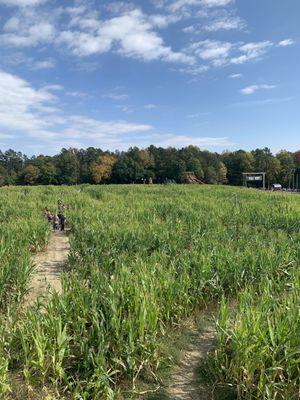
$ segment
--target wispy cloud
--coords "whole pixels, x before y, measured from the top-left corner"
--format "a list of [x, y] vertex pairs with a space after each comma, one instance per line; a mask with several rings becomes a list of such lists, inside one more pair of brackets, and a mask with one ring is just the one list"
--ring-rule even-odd
[[0, 139], [13, 139], [14, 137], [14, 135], [8, 134], [6, 134], [0, 133]]
[[145, 110], [146, 109], [150, 109], [148, 110], [153, 109], [154, 109], [158, 107], [156, 104], [150, 104], [152, 103], [144, 105]]
[[248, 107], [255, 106], [265, 106], [270, 105], [279, 104], [292, 101], [294, 100], [294, 97], [286, 97], [282, 98], [271, 98], [259, 100], [242, 101], [240, 102], [233, 103], [227, 106], [226, 108], [245, 107], [250, 106]]
[[230, 42], [223, 42], [215, 40], [210, 40], [208, 39], [203, 41], [195, 42], [187, 48], [188, 52], [205, 61], [209, 62], [215, 66], [219, 66], [225, 64], [229, 56], [231, 50], [233, 46]]
[[51, 84], [44, 86], [41, 88], [45, 91], [59, 91], [64, 90], [64, 86], [60, 84]]
[[214, 18], [210, 17], [203, 21], [199, 24], [193, 25], [188, 25], [182, 29], [183, 32], [189, 34], [202, 34], [206, 31], [207, 32], [216, 32], [222, 30], [228, 31], [231, 30], [240, 30], [245, 29], [246, 25], [245, 21], [238, 17], [226, 13], [225, 16], [223, 13], [221, 16]]
[[39, 70], [50, 69], [54, 68], [56, 64], [54, 60], [50, 59], [46, 60], [44, 60], [34, 61], [31, 66], [31, 69], [35, 70]]
[[231, 64], [242, 64], [251, 61], [255, 61], [261, 59], [264, 54], [273, 46], [273, 43], [269, 41], [244, 43], [245, 44], [226, 42], [217, 40], [208, 39], [200, 41], [196, 41], [186, 48], [186, 52], [192, 55], [196, 58], [203, 60], [215, 67], [225, 66]]
[[122, 135], [130, 133], [134, 133], [149, 131], [153, 129], [152, 125], [123, 121], [104, 121], [81, 115], [71, 115], [64, 112], [60, 107], [59, 98], [51, 92], [62, 90], [61, 85], [48, 85], [36, 90], [30, 83], [15, 75], [0, 71], [0, 131], [5, 132], [6, 137], [2, 136], [2, 139], [9, 138], [13, 135], [25, 134], [26, 136], [39, 138], [40, 141], [48, 142], [55, 139], [58, 143], [79, 140], [88, 140], [95, 144], [120, 142]]
[[[166, 26], [179, 18], [166, 15], [145, 15], [138, 7], [120, 15], [105, 19], [99, 17], [97, 12], [85, 6], [65, 9], [61, 8], [54, 9], [53, 15], [26, 8], [21, 9], [4, 24], [3, 32], [0, 36], [0, 44], [15, 47], [25, 47], [42, 45], [50, 43], [55, 46], [68, 48], [74, 54], [79, 57], [83, 57], [110, 52], [115, 52], [126, 57], [140, 59], [144, 61], [160, 60], [173, 63], [190, 63], [194, 61], [192, 57], [181, 51], [173, 51], [171, 47], [166, 44], [155, 28]], [[64, 13], [65, 18], [61, 18]]]
[[31, 6], [35, 6], [45, 2], [46, 0], [0, 0], [0, 4], [3, 4], [7, 6], [17, 6], [22, 7]]
[[118, 104], [120, 105], [117, 105], [114, 107], [122, 111], [123, 112], [129, 113], [133, 112], [133, 110], [130, 106], [122, 104]]
[[108, 94], [103, 95], [104, 98], [107, 98], [119, 101], [127, 100], [129, 97], [130, 96], [126, 94], [110, 93]]
[[267, 90], [276, 88], [276, 85], [262, 84], [258, 85], [252, 85], [244, 88], [239, 91], [244, 95], [249, 95], [254, 93], [260, 90]]
[[289, 46], [294, 44], [296, 42], [293, 39], [289, 38], [284, 40], [283, 40], [278, 43], [278, 46], [283, 47]]
[[210, 114], [206, 112], [200, 112], [198, 113], [189, 114], [188, 113], [187, 118], [192, 119], [196, 119], [204, 117]]
[[140, 144], [144, 147], [148, 146], [151, 144], [162, 147], [168, 147], [170, 146], [178, 148], [185, 147], [192, 144], [193, 145], [206, 148], [209, 147], [230, 147], [232, 144], [228, 137], [213, 137], [203, 136], [181, 135], [168, 134], [155, 134], [143, 135], [139, 138]]
[[243, 74], [241, 73], [234, 73], [236, 74], [232, 74], [228, 76], [228, 78], [233, 79], [238, 79], [243, 77]]
[[0, 36], [0, 44], [18, 47], [28, 47], [48, 43], [53, 43], [56, 36], [56, 29], [53, 21], [54, 15], [46, 17], [45, 15], [41, 14], [39, 15], [35, 10], [26, 8], [23, 9], [7, 20], [3, 27], [3, 32]]
[[269, 41], [264, 41], [260, 42], [254, 42], [248, 43], [243, 45], [238, 48], [239, 52], [243, 54], [236, 57], [231, 58], [230, 62], [234, 64], [242, 64], [248, 61], [253, 60], [257, 60], [261, 58], [273, 45], [273, 43]]
[[171, 12], [177, 12], [181, 10], [186, 9], [185, 10], [191, 7], [195, 7], [199, 6], [211, 8], [216, 7], [223, 7], [228, 5], [234, 1], [232, 0], [176, 0], [172, 2], [171, 2], [168, 8]]
[[38, 59], [28, 56], [22, 52], [18, 51], [20, 52], [12, 52], [6, 55], [2, 55], [1, 60], [2, 64], [10, 67], [13, 66], [22, 66], [34, 71], [36, 70], [40, 70], [53, 69], [56, 65], [54, 58]]
[[[115, 11], [100, 13], [87, 2], [78, 2], [72, 7], [55, 7], [50, 15], [48, 8], [21, 7], [4, 23], [2, 32], [0, 36], [0, 45], [12, 48], [21, 48], [51, 46], [60, 49], [66, 49], [76, 57], [78, 67], [90, 71], [96, 69], [98, 64], [94, 62], [84, 66], [82, 60], [89, 56], [114, 53], [124, 57], [141, 60], [146, 62], [155, 61], [161, 61], [176, 64], [174, 69], [187, 74], [198, 75], [212, 67], [220, 67], [232, 64], [240, 64], [261, 59], [272, 47], [279, 46], [283, 47], [293, 44], [293, 39], [286, 39], [276, 44], [267, 40], [247, 43], [223, 41], [209, 38], [204, 40], [195, 41], [183, 48], [175, 49], [165, 41], [160, 30], [183, 19], [188, 19], [194, 16], [196, 20], [202, 17], [204, 22], [186, 26], [183, 31], [191, 34], [208, 32], [212, 34], [220, 30], [242, 29], [246, 26], [245, 21], [235, 14], [235, 10], [224, 8], [235, 2], [231, 0], [160, 0], [162, 12], [155, 14], [147, 14], [139, 7], [130, 4], [130, 7], [121, 7], [119, 11], [115, 3]], [[53, 59], [35, 60], [30, 69], [49, 69], [55, 66]], [[4, 4], [25, 4], [29, 5], [40, 4], [40, 0], [7, 0]], [[191, 12], [195, 8], [196, 12]]]
[[79, 91], [69, 91], [65, 93], [67, 94], [65, 95], [77, 98], [92, 97], [92, 96], [87, 93]]
[[246, 23], [239, 17], [234, 16], [226, 16], [224, 17], [218, 18], [212, 21], [205, 26], [204, 29], [209, 32], [215, 32], [221, 30], [241, 30], [245, 28], [246, 27]]

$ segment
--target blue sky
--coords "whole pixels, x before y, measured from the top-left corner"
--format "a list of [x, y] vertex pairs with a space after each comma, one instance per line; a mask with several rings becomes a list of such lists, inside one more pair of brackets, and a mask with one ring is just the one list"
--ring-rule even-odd
[[122, 150], [134, 145], [145, 147], [149, 145], [182, 147], [191, 144], [213, 151], [249, 149], [268, 146], [274, 152], [284, 149], [295, 151], [300, 147], [300, 22], [300, 0], [173, 0], [121, 1], [74, 0], [66, 1], [44, 0], [0, 0], [0, 146], [2, 150], [13, 148], [29, 154], [54, 154], [64, 147], [84, 148], [92, 146], [113, 150]]

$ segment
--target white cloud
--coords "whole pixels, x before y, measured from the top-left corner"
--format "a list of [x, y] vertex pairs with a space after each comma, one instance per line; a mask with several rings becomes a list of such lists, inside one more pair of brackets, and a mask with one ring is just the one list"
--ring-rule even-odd
[[45, 2], [46, 0], [0, 0], [0, 4], [3, 4], [7, 6], [18, 6], [22, 7], [31, 6], [35, 6]]
[[133, 112], [133, 110], [130, 106], [122, 104], [119, 104], [114, 107], [122, 111], [123, 112], [128, 112], [126, 113]]
[[114, 15], [119, 15], [133, 10], [136, 6], [130, 1], [112, 1], [110, 0], [108, 3], [103, 5], [106, 11], [107, 11]]
[[168, 7], [171, 12], [177, 12], [183, 9], [187, 9], [189, 7], [202, 6], [210, 8], [215, 7], [221, 7], [226, 6], [233, 2], [233, 0], [177, 0], [173, 2]]
[[[185, 27], [183, 31], [189, 33], [197, 33], [205, 31], [214, 32], [219, 30], [242, 29], [245, 25], [244, 21], [226, 9], [220, 8], [231, 4], [233, 0], [178, 0], [174, 1], [162, 0], [161, 5], [165, 11], [157, 14], [147, 15], [139, 8], [130, 3], [130, 7], [124, 7], [128, 3], [121, 2], [123, 6], [116, 16], [107, 17], [107, 13], [102, 15], [87, 2], [76, 1], [73, 7], [60, 7], [54, 8], [50, 15], [45, 8], [36, 10], [30, 7], [21, 8], [10, 18], [6, 22], [3, 27], [3, 32], [0, 36], [0, 44], [13, 47], [23, 47], [52, 45], [61, 49], [70, 51], [78, 57], [77, 62], [84, 57], [112, 52], [127, 57], [147, 61], [158, 60], [173, 63], [184, 64], [180, 67], [176, 66], [176, 70], [187, 74], [198, 75], [212, 67], [219, 67], [231, 64], [240, 64], [260, 59], [275, 44], [269, 41], [265, 41], [249, 43], [232, 42], [208, 39], [194, 42], [184, 49], [174, 49], [166, 43], [158, 30], [189, 16], [201, 17], [207, 19], [201, 26], [197, 24]], [[56, 65], [52, 59], [38, 60], [32, 60], [30, 68], [34, 70], [52, 68]], [[91, 70], [97, 69], [99, 64], [93, 63], [76, 67]], [[292, 39], [286, 39], [276, 45], [281, 46], [291, 45]], [[193, 13], [185, 12], [186, 7], [200, 7]]]
[[24, 47], [35, 46], [47, 43], [52, 43], [56, 34], [56, 29], [52, 20], [55, 16], [46, 16], [41, 13], [37, 13], [34, 9], [21, 9], [21, 11], [6, 21], [3, 28], [3, 32], [0, 36], [0, 44], [18, 47]]
[[[195, 62], [194, 56], [183, 51], [173, 51], [170, 46], [167, 46], [161, 36], [154, 29], [164, 27], [179, 20], [181, 17], [168, 14], [145, 15], [140, 9], [134, 9], [113, 18], [101, 20], [96, 12], [82, 5], [77, 7], [67, 7], [64, 11], [70, 18], [69, 24], [60, 25], [57, 19], [61, 14], [62, 10], [56, 10], [50, 18], [45, 14], [38, 13], [31, 9], [25, 9], [12, 17], [5, 23], [3, 32], [0, 36], [0, 43], [11, 46], [20, 47], [36, 46], [49, 43], [68, 47], [74, 54], [81, 57], [113, 51], [128, 57], [141, 59], [145, 61], [158, 60], [191, 64]], [[49, 68], [54, 65], [50, 61], [37, 64], [35, 69]]]
[[210, 7], [219, 7], [226, 6], [232, 3], [233, 3], [234, 0], [202, 0], [202, 4], [207, 6]]
[[228, 78], [233, 79], [238, 79], [244, 76], [242, 75], [244, 74], [238, 73], [234, 74], [232, 74], [228, 76]]
[[259, 90], [266, 90], [276, 88], [276, 85], [261, 84], [259, 85], [252, 85], [244, 88], [240, 90], [241, 93], [245, 95], [249, 95], [254, 93]]
[[164, 28], [170, 25], [170, 24], [178, 22], [181, 18], [181, 16], [180, 15], [164, 14], [157, 14], [153, 15], [149, 15], [148, 19], [150, 23], [153, 27]]
[[231, 64], [242, 64], [251, 61], [255, 61], [261, 59], [264, 54], [273, 46], [273, 43], [269, 41], [257, 42], [252, 42], [244, 44], [238, 43], [233, 43], [207, 39], [205, 40], [192, 43], [186, 50], [186, 52], [209, 63], [215, 67], [219, 67]]
[[76, 91], [69, 91], [65, 93], [67, 94], [65, 95], [78, 98], [91, 97], [90, 95], [84, 92]]
[[241, 102], [233, 103], [228, 105], [227, 108], [243, 107], [252, 106], [261, 106], [274, 105], [292, 101], [296, 98], [292, 97], [286, 97], [284, 98], [272, 98], [260, 100], [243, 101]]
[[185, 33], [197, 33], [197, 27], [193, 25], [190, 25], [186, 27], [181, 30]]
[[233, 46], [230, 42], [223, 42], [215, 40], [207, 40], [209, 39], [203, 41], [195, 42], [186, 50], [203, 60], [211, 62], [215, 66], [219, 66], [225, 64], [228, 57]]
[[[122, 135], [127, 134], [145, 132], [153, 129], [152, 125], [122, 121], [103, 121], [81, 115], [69, 115], [59, 108], [59, 99], [50, 91], [55, 91], [63, 89], [60, 85], [48, 85], [42, 88], [38, 89], [33, 88], [28, 82], [15, 75], [0, 71], [0, 131], [5, 131], [9, 136], [14, 135], [31, 136], [48, 143], [54, 140], [58, 143], [74, 141], [80, 139], [80, 141], [87, 140], [91, 143], [99, 145], [103, 143], [107, 145], [114, 143], [119, 143], [122, 139]], [[2, 139], [9, 138], [2, 136]]]
[[156, 104], [150, 104], [152, 103], [144, 105], [144, 108], [147, 109], [154, 109], [158, 107]]
[[291, 38], [283, 40], [278, 43], [278, 46], [284, 47], [289, 46], [294, 44], [296, 42], [292, 39]]
[[25, 131], [32, 132], [42, 132], [49, 127], [48, 122], [41, 117], [40, 114], [44, 106], [54, 103], [55, 96], [46, 90], [44, 89], [35, 90], [24, 80], [16, 76], [0, 71], [0, 129]]
[[159, 59], [170, 62], [177, 62], [190, 63], [194, 61], [192, 57], [182, 52], [175, 52], [168, 46], [166, 46], [163, 40], [154, 29], [153, 22], [137, 8], [123, 15], [99, 22], [99, 28], [95, 30], [88, 28], [83, 31], [81, 25], [78, 30], [69, 30], [61, 32], [58, 39], [59, 43], [67, 45], [73, 53], [79, 56], [85, 56], [104, 53], [111, 51], [115, 51], [120, 54], [128, 57], [141, 59], [145, 61], [158, 60]]
[[196, 113], [187, 115], [187, 118], [192, 119], [196, 119], [208, 116], [210, 114], [207, 112], [198, 112], [200, 113]]
[[226, 16], [227, 17], [219, 18], [217, 19], [212, 21], [205, 26], [204, 29], [209, 32], [215, 32], [221, 30], [240, 30], [244, 28], [245, 28], [246, 24], [245, 23], [242, 19], [238, 17]]
[[31, 70], [39, 70], [50, 69], [55, 67], [56, 63], [54, 59], [50, 58], [44, 60], [42, 59], [38, 60], [31, 57], [26, 56], [23, 52], [10, 52], [10, 53], [6, 55], [1, 58], [2, 64], [10, 67], [11, 66], [17, 66], [21, 65]]
[[185, 74], [196, 76], [200, 75], [209, 70], [209, 66], [207, 65], [201, 64], [203, 65], [196, 64], [194, 65], [188, 66], [181, 68], [178, 69], [179, 72]]
[[43, 90], [50, 91], [59, 91], [64, 90], [64, 86], [63, 86], [59, 84], [51, 84], [49, 85], [43, 86]]
[[107, 140], [113, 136], [118, 136], [123, 134], [148, 131], [154, 128], [150, 125], [133, 123], [129, 123], [125, 121], [100, 121], [93, 118], [88, 117], [79, 115], [72, 115], [67, 118], [67, 120], [70, 126], [62, 130], [60, 133], [66, 137], [77, 138], [89, 138], [94, 140], [104, 138]]
[[42, 60], [36, 61], [33, 63], [31, 68], [34, 70], [38, 70], [49, 69], [56, 67], [54, 66], [56, 65], [54, 60], [50, 59], [46, 60]]
[[189, 145], [193, 145], [206, 148], [207, 147], [227, 147], [231, 145], [228, 137], [218, 137], [198, 136], [186, 135], [164, 134], [148, 134], [150, 135], [140, 136], [140, 145], [145, 147], [151, 144], [162, 147], [168, 147], [170, 146], [178, 148], [185, 147]]
[[111, 93], [109, 94], [107, 94], [103, 96], [105, 98], [109, 98], [114, 100], [118, 100], [120, 101], [125, 100], [129, 98], [129, 95], [125, 94]]
[[0, 133], [0, 139], [10, 139], [14, 138], [14, 135], [8, 134], [6, 134]]
[[233, 57], [230, 61], [234, 64], [241, 64], [251, 60], [256, 60], [261, 58], [267, 51], [269, 49], [273, 46], [273, 43], [269, 41], [263, 41], [261, 42], [253, 42], [245, 44], [239, 47], [239, 50], [242, 54], [236, 57]]

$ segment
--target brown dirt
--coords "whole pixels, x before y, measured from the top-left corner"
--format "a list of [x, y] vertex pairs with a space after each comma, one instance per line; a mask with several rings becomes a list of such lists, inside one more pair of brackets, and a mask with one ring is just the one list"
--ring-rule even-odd
[[210, 319], [206, 323], [204, 328], [200, 330], [193, 326], [191, 327], [189, 340], [186, 348], [182, 350], [182, 356], [179, 365], [176, 366], [170, 378], [170, 385], [166, 390], [167, 400], [213, 400], [213, 390], [202, 383], [199, 378], [199, 372], [198, 370], [202, 360], [204, 360], [208, 353], [212, 351], [215, 347], [215, 329], [213, 321]]
[[33, 304], [36, 298], [45, 295], [49, 289], [60, 293], [61, 291], [60, 273], [63, 265], [67, 260], [69, 251], [69, 240], [66, 232], [55, 231], [52, 234], [48, 245], [44, 251], [38, 253], [32, 257], [33, 262], [36, 266], [36, 270], [31, 281], [30, 289], [25, 301], [27, 307]]

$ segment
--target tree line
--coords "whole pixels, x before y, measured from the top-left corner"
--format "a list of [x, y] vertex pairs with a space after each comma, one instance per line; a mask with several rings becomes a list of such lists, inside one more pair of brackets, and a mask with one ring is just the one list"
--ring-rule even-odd
[[202, 150], [195, 146], [189, 146], [179, 149], [171, 147], [165, 148], [151, 146], [146, 149], [132, 148], [127, 151], [119, 152], [104, 151], [98, 148], [90, 147], [86, 149], [63, 148], [59, 154], [53, 156], [41, 155], [29, 157], [11, 149], [4, 152], [0, 151], [0, 185], [59, 185], [63, 184], [70, 185], [87, 183], [92, 184], [127, 183], [139, 183], [148, 182], [150, 178], [156, 183], [174, 182], [181, 183], [185, 172], [193, 172], [197, 178], [209, 184], [219, 184], [242, 185], [242, 172], [266, 172], [266, 184], [279, 183], [285, 187], [289, 187], [291, 176], [291, 171], [300, 168], [300, 151], [294, 153], [283, 150], [274, 155], [268, 148], [258, 149], [249, 152], [242, 150], [232, 151], [225, 151], [221, 154]]

